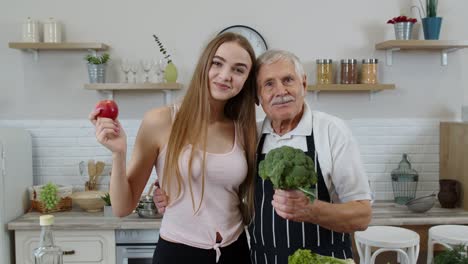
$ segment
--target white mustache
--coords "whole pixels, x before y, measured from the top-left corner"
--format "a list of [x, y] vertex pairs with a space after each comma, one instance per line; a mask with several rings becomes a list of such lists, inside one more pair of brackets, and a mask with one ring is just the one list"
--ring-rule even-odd
[[284, 95], [286, 96], [278, 96], [273, 98], [273, 99], [270, 103], [271, 106], [279, 104], [288, 103], [292, 101], [295, 101], [295, 98], [293, 96], [289, 95]]

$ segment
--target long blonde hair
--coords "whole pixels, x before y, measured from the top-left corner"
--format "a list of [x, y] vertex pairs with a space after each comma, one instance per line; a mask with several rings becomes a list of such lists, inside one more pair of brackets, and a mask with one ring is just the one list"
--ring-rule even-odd
[[[246, 178], [239, 188], [240, 208], [245, 225], [249, 222], [253, 213], [253, 197], [255, 170], [256, 136], [255, 103], [256, 98], [255, 53], [247, 40], [240, 35], [232, 33], [224, 33], [214, 38], [206, 47], [199, 59], [187, 91], [173, 124], [167, 147], [164, 168], [162, 186], [171, 200], [174, 194], [170, 194], [170, 187], [174, 179], [177, 186], [177, 193], [176, 197], [180, 197], [183, 181], [178, 163], [183, 148], [188, 144], [192, 145], [188, 167], [188, 185], [192, 200], [192, 206], [196, 214], [200, 208], [203, 200], [205, 188], [205, 167], [208, 123], [210, 116], [210, 104], [209, 79], [208, 74], [216, 51], [223, 43], [232, 42], [236, 43], [248, 52], [252, 62], [252, 67], [241, 91], [234, 97], [228, 100], [224, 109], [224, 114], [238, 124], [241, 140], [248, 164], [248, 172]], [[203, 153], [202, 166], [202, 190], [200, 200], [196, 209], [192, 186], [192, 164], [196, 149], [201, 149]]]

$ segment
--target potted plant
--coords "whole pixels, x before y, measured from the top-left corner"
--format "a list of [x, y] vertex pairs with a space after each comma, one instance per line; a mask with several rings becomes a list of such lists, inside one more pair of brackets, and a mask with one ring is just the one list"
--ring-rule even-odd
[[417, 21], [417, 19], [405, 16], [399, 16], [391, 19], [386, 22], [389, 24], [393, 24], [394, 26], [395, 32], [395, 36], [397, 40], [410, 40], [412, 35], [413, 27], [413, 26]]
[[420, 6], [412, 6], [412, 8], [417, 8], [419, 12], [421, 19], [423, 27], [424, 37], [427, 40], [438, 40], [440, 33], [442, 21], [442, 17], [438, 17], [437, 14], [438, 4], [438, 0], [425, 0], [425, 9], [421, 0], [419, 0]]
[[103, 196], [101, 196], [101, 199], [105, 202], [104, 211], [104, 216], [107, 217], [113, 217], [112, 209], [111, 204], [110, 195], [111, 194], [107, 193]]
[[61, 199], [58, 196], [58, 186], [54, 184], [49, 182], [40, 190], [39, 201], [43, 203], [45, 210], [46, 213], [55, 209]]
[[110, 57], [108, 53], [104, 53], [103, 55], [94, 55], [88, 54], [85, 58], [86, 62], [87, 60], [88, 71], [90, 82], [91, 83], [104, 83], [105, 81], [105, 72], [107, 64], [108, 60], [109, 62]]
[[164, 78], [166, 82], [171, 83], [175, 83], [177, 80], [178, 75], [177, 70], [177, 69], [173, 63], [170, 54], [167, 52], [162, 43], [157, 36], [153, 34], [153, 36], [159, 48], [159, 50], [163, 55], [165, 60], [167, 60], [167, 65], [164, 70]]

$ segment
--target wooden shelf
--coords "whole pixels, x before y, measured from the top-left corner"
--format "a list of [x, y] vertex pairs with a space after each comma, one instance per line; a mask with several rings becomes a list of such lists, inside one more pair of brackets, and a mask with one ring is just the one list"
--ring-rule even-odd
[[321, 92], [369, 92], [369, 100], [372, 100], [374, 93], [384, 90], [388, 90], [395, 89], [395, 84], [317, 84], [315, 85], [308, 85], [307, 90], [315, 93], [315, 99], [318, 100], [318, 94]]
[[101, 43], [80, 43], [74, 42], [66, 43], [44, 43], [38, 42], [40, 43], [18, 42], [9, 42], [9, 48], [24, 50], [88, 50], [103, 51], [108, 49], [109, 47], [108, 45]]
[[179, 83], [93, 83], [89, 84], [84, 84], [85, 89], [98, 91], [103, 98], [108, 99], [113, 99], [114, 91], [152, 91], [163, 92], [165, 96], [164, 99], [166, 105], [172, 101], [172, 92], [175, 90], [179, 90], [183, 88], [183, 85]]
[[384, 90], [396, 89], [394, 84], [319, 84], [317, 85], [311, 85], [307, 86], [307, 90], [310, 91], [336, 91], [334, 92], [343, 91], [352, 92], [361, 91], [365, 91], [374, 92]]
[[377, 45], [374, 47], [378, 50], [384, 50], [392, 48], [397, 48], [401, 50], [436, 50], [451, 49], [455, 48], [457, 49], [468, 48], [468, 41], [456, 40], [390, 40], [375, 44]]
[[182, 89], [183, 85], [179, 83], [94, 83], [90, 84], [85, 84], [84, 88], [91, 90], [177, 90]]
[[403, 50], [422, 50], [439, 51], [441, 54], [441, 65], [446, 66], [448, 63], [448, 53], [453, 52], [460, 49], [468, 48], [468, 41], [462, 40], [390, 40], [375, 44], [375, 48], [378, 50], [386, 50], [386, 62], [389, 66], [393, 64], [393, 52]]

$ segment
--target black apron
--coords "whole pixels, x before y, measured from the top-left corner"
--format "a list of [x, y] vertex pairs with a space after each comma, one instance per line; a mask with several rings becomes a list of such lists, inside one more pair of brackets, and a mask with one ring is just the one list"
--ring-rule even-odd
[[[289, 256], [293, 254], [298, 248], [306, 248], [318, 254], [344, 259], [347, 258], [352, 258], [352, 253], [350, 235], [346, 233], [340, 233], [329, 230], [315, 224], [300, 222], [289, 221], [277, 215], [271, 204], [273, 198], [274, 190], [271, 181], [264, 181], [261, 177], [257, 175], [255, 181], [255, 197], [254, 201], [255, 205], [255, 215], [248, 229], [250, 237], [251, 253], [252, 264], [287, 264]], [[318, 179], [316, 187], [318, 190], [318, 199], [327, 202], [331, 202], [331, 200], [316, 156], [313, 132], [307, 138], [307, 145], [308, 151], [305, 153], [316, 162]], [[258, 163], [266, 157], [262, 152], [266, 134], [262, 134], [257, 150], [257, 171], [258, 169]]]

